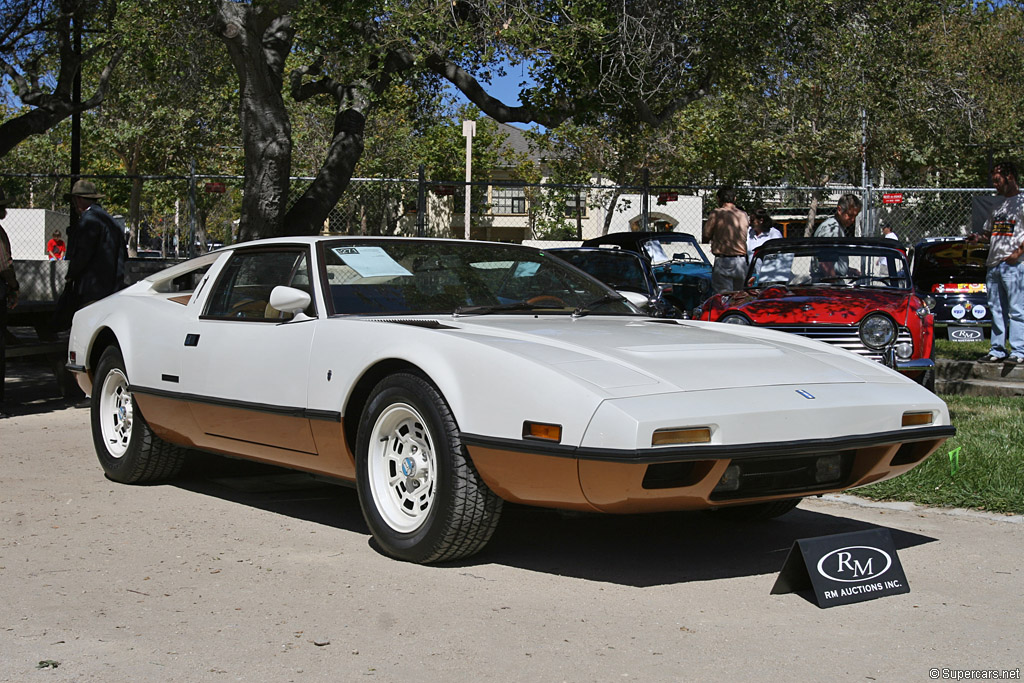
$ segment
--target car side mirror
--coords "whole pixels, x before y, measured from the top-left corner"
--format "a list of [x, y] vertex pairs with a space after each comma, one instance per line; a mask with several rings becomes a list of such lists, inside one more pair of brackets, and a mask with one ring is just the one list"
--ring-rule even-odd
[[282, 286], [275, 286], [271, 292], [269, 303], [275, 309], [282, 312], [296, 316], [304, 311], [311, 304], [311, 296], [306, 292], [292, 287]]

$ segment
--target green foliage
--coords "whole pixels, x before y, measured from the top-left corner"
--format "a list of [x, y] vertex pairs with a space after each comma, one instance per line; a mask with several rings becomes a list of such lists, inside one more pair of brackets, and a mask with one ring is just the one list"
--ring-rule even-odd
[[959, 432], [923, 463], [903, 476], [856, 490], [858, 495], [878, 500], [903, 500], [925, 505], [974, 508], [996, 512], [1024, 514], [1024, 468], [1019, 467], [1024, 455], [1024, 421], [1020, 420], [1019, 398], [974, 397], [946, 395], [944, 399], [950, 407], [951, 419]]

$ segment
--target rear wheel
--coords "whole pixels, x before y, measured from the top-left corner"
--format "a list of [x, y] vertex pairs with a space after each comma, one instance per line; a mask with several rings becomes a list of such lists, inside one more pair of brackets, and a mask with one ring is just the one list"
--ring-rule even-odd
[[97, 367], [91, 404], [91, 422], [94, 445], [100, 463], [109, 479], [123, 483], [142, 483], [174, 478], [184, 465], [186, 450], [162, 440], [154, 434], [134, 404], [122, 354], [118, 347], [110, 347], [103, 352]]
[[386, 554], [404, 560], [422, 563], [448, 561], [470, 556], [483, 548], [495, 530], [503, 503], [484, 483], [462, 447], [459, 430], [447, 404], [437, 390], [422, 377], [409, 373], [399, 373], [383, 379], [373, 391], [360, 419], [357, 443], [357, 485], [362, 511], [373, 536]]
[[771, 519], [782, 515], [796, 508], [801, 498], [783, 500], [719, 508], [712, 511], [716, 516], [730, 521], [745, 522]]

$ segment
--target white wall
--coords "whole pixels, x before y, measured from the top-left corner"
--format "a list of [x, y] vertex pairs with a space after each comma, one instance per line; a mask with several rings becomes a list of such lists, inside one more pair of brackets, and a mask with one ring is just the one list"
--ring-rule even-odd
[[69, 215], [45, 209], [27, 209], [7, 208], [7, 216], [3, 222], [4, 228], [11, 241], [13, 260], [48, 260], [46, 245], [53, 231], [59, 229], [65, 242], [67, 241], [66, 235], [69, 222]]

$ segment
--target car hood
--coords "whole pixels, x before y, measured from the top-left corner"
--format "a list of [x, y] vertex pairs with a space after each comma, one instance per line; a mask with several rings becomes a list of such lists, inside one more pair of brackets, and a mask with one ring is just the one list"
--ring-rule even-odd
[[821, 324], [854, 324], [872, 311], [882, 311], [888, 313], [899, 323], [904, 324], [913, 294], [907, 291], [864, 288], [836, 288], [824, 286], [808, 287], [786, 287], [776, 286], [721, 295], [722, 309], [730, 311], [741, 311], [758, 325], [814, 323]]
[[539, 363], [620, 396], [663, 391], [693, 391], [761, 386], [857, 383], [873, 380], [900, 381], [900, 377], [880, 365], [801, 337], [762, 329], [691, 321], [664, 321], [619, 317], [588, 316], [576, 319], [566, 316], [527, 317], [521, 316], [489, 316], [472, 319], [458, 319], [459, 336]]

